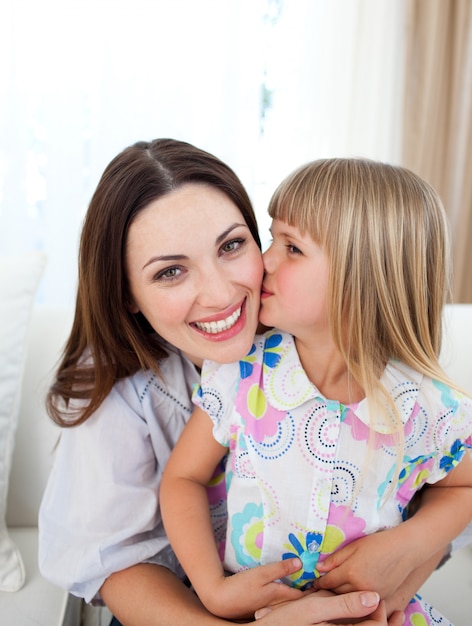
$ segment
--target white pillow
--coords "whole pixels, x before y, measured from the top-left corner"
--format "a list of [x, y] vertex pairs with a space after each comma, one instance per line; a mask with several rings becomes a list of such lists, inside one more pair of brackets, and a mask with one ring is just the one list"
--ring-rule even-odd
[[9, 478], [18, 419], [22, 378], [26, 359], [29, 323], [38, 285], [46, 263], [46, 256], [40, 252], [33, 252], [22, 256], [0, 258], [0, 591], [16, 591], [21, 588], [25, 580], [25, 571], [20, 553], [8, 534], [5, 519]]

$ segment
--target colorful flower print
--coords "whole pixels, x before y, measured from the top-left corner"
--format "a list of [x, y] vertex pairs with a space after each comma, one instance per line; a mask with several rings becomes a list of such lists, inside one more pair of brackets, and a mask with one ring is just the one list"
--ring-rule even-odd
[[[282, 348], [280, 347], [283, 337], [278, 333], [274, 332], [266, 337], [264, 345], [263, 360], [262, 358], [263, 364], [270, 368], [275, 368], [279, 361], [280, 361]], [[256, 346], [254, 343], [249, 352], [239, 363], [241, 380], [251, 376], [253, 372], [253, 364], [257, 361], [257, 357], [255, 354]]]
[[[404, 457], [404, 466], [401, 471], [398, 478], [398, 487], [395, 496], [399, 504], [401, 512], [411, 500], [416, 492], [421, 488], [429, 476], [434, 466], [434, 460], [433, 455], [421, 455], [414, 458]], [[385, 481], [378, 488], [379, 501], [378, 506], [380, 506], [385, 494], [391, 486], [391, 485], [396, 468], [394, 464], [389, 472]]]
[[321, 552], [325, 555], [330, 554], [352, 541], [365, 535], [366, 521], [362, 518], [357, 516], [350, 507], [338, 505], [331, 503], [329, 513], [330, 524], [327, 525], [324, 538], [321, 548]]
[[225, 455], [215, 469], [214, 473], [207, 486], [207, 493], [210, 506], [211, 505], [216, 505], [222, 500], [226, 501], [225, 471], [225, 468], [227, 460], [227, 455]]
[[253, 369], [253, 364], [256, 362], [257, 358], [255, 355], [256, 348], [255, 344], [253, 344], [248, 354], [239, 362], [240, 374], [241, 380], [251, 376]]
[[[378, 449], [384, 446], [389, 448], [397, 446], [398, 436], [395, 432], [391, 434], [376, 432], [371, 433], [371, 427], [358, 417], [355, 412], [358, 404], [346, 407], [343, 407], [341, 418], [346, 424], [350, 425], [353, 439], [357, 441], [366, 441], [374, 449]], [[407, 422], [404, 426], [404, 435], [406, 439], [411, 434], [413, 427], [413, 421], [411, 418], [416, 417], [420, 407], [415, 403], [412, 414]]]
[[262, 365], [257, 363], [256, 346], [253, 344], [249, 353], [239, 363], [241, 379], [235, 405], [245, 424], [245, 434], [250, 435], [259, 443], [263, 441], [266, 436], [273, 436], [277, 431], [278, 423], [283, 420], [285, 414], [270, 406], [263, 390], [263, 367], [273, 368], [277, 365], [281, 357], [281, 348], [282, 336], [277, 333], [268, 336], [264, 345], [263, 361]]
[[227, 519], [227, 494], [225, 476], [225, 468], [227, 457], [225, 455], [217, 466], [213, 475], [207, 486], [207, 493], [210, 509], [212, 523], [215, 540], [217, 544], [220, 559], [223, 559], [225, 551]]
[[444, 617], [433, 607], [424, 602], [419, 594], [416, 594], [410, 601], [405, 609], [404, 614], [403, 626], [428, 626], [435, 625], [452, 626], [451, 622]]
[[466, 450], [469, 446], [464, 444], [463, 442], [458, 439], [453, 443], [449, 453], [443, 456], [440, 461], [440, 468], [445, 470], [445, 472], [448, 472], [458, 465], [458, 464], [463, 457]]
[[439, 381], [433, 380], [433, 384], [441, 393], [441, 400], [445, 408], [450, 409], [454, 414], [459, 406], [458, 398], [453, 395], [453, 391], [450, 387]]
[[233, 515], [231, 521], [232, 528], [231, 537], [231, 542], [234, 549], [237, 562], [243, 567], [254, 567], [260, 565], [263, 539], [263, 504], [247, 503], [242, 512]]
[[308, 588], [319, 575], [316, 570], [316, 566], [320, 556], [320, 546], [323, 540], [323, 534], [314, 532], [308, 532], [304, 534], [300, 532], [296, 534], [290, 533], [288, 537], [290, 544], [284, 544], [284, 547], [290, 551], [285, 553], [281, 556], [285, 560], [296, 557], [300, 559], [302, 563], [302, 569], [289, 576], [290, 581], [292, 586], [302, 589]]
[[267, 336], [264, 346], [263, 362], [266, 367], [271, 368], [275, 368], [278, 364], [280, 360], [282, 350], [281, 345], [283, 338], [279, 333], [274, 333]]
[[326, 526], [324, 535], [319, 532], [306, 532], [290, 533], [288, 537], [290, 543], [283, 546], [289, 551], [282, 555], [283, 559], [299, 557], [303, 565], [302, 570], [295, 573], [289, 577], [291, 585], [303, 589], [309, 587], [312, 582], [320, 576], [316, 568], [318, 561], [327, 555], [334, 552], [351, 541], [365, 535], [365, 520], [356, 516], [349, 507], [338, 506], [331, 504], [329, 518], [331, 523]]

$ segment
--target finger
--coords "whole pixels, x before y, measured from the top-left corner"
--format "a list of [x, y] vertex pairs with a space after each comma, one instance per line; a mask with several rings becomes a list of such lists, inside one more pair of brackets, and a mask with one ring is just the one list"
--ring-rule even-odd
[[292, 558], [290, 559], [284, 560], [260, 566], [251, 571], [256, 572], [262, 583], [266, 582], [267, 583], [279, 580], [300, 570], [302, 566], [302, 564], [299, 558]]
[[336, 593], [342, 593], [355, 590], [351, 587], [347, 588], [345, 584], [346, 574], [344, 574], [338, 569], [324, 575], [318, 578], [314, 581], [313, 585], [315, 589], [324, 589], [336, 591]]
[[[325, 590], [330, 591], [338, 595], [345, 594], [350, 592], [359, 591], [358, 587], [354, 587], [351, 583], [344, 583], [337, 586], [331, 584], [326, 586], [315, 587], [315, 589], [320, 591]], [[369, 585], [361, 585], [364, 587], [371, 586]]]
[[388, 626], [402, 626], [404, 620], [404, 616], [403, 612], [399, 611], [395, 611], [390, 617], [388, 621]]
[[322, 561], [318, 561], [317, 566], [318, 571], [323, 572], [328, 572], [338, 566], [337, 561], [335, 557], [336, 553], [327, 557]]
[[[258, 603], [277, 604], [283, 602], [297, 600], [303, 598], [303, 593], [301, 590], [294, 588], [282, 583], [274, 582], [263, 587], [264, 591], [260, 594], [259, 599], [263, 601]], [[268, 598], [268, 601], [265, 601], [264, 598]]]
[[372, 612], [370, 616], [372, 621], [376, 623], [378, 622], [384, 625], [387, 621], [387, 614], [386, 605], [384, 601], [380, 601], [378, 606], [376, 610]]
[[[329, 598], [321, 598], [326, 602], [330, 602], [330, 609], [331, 613], [322, 619], [327, 620], [341, 618], [363, 617], [370, 614], [379, 609], [380, 597], [376, 592], [366, 591], [360, 592], [352, 592], [341, 595], [333, 596]], [[385, 606], [379, 610], [385, 613]]]
[[[256, 619], [262, 619], [265, 624], [264, 617], [271, 613], [278, 618], [275, 622], [272, 618], [266, 624], [283, 623], [320, 624], [334, 620], [360, 618], [371, 614], [378, 608], [380, 597], [376, 592], [353, 592], [340, 596], [321, 596], [316, 593], [311, 594], [298, 601], [283, 605], [260, 609], [256, 614]], [[386, 624], [386, 618], [385, 607], [383, 607], [383, 621], [379, 618], [379, 624]]]

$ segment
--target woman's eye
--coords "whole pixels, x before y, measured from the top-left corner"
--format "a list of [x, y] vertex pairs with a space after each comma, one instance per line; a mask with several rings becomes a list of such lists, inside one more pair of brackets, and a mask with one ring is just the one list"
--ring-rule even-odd
[[245, 240], [242, 238], [237, 238], [239, 239], [234, 239], [224, 243], [221, 249], [223, 253], [231, 253], [236, 251], [244, 244]]
[[155, 275], [154, 280], [157, 281], [171, 281], [179, 278], [182, 272], [181, 268], [175, 267], [169, 267]]

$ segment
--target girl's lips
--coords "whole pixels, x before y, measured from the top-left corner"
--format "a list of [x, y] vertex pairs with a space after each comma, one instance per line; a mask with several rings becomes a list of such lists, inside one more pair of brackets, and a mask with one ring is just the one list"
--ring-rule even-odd
[[273, 295], [273, 293], [263, 286], [262, 285], [261, 294], [261, 298], [265, 298], [269, 297]]

